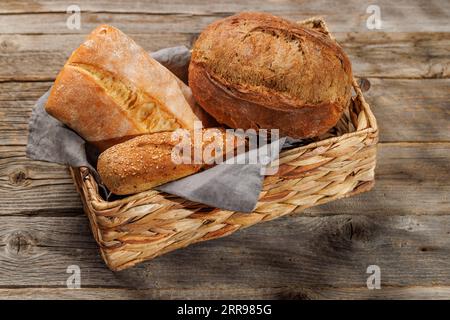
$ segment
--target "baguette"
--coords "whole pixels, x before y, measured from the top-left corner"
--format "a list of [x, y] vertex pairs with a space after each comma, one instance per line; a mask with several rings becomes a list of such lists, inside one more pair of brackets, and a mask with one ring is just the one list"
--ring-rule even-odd
[[[173, 162], [172, 153], [176, 146], [180, 146], [181, 136], [177, 136], [170, 132], [153, 133], [140, 136], [114, 146], [101, 153], [98, 160], [97, 167], [98, 172], [103, 182], [112, 193], [119, 195], [133, 194], [150, 189], [154, 187], [195, 173], [211, 165], [213, 160], [233, 153], [238, 146], [246, 143], [244, 139], [230, 134], [226, 134], [224, 130], [216, 129], [205, 136], [205, 129], [201, 133], [203, 137], [200, 146], [203, 159], [197, 164], [194, 160], [194, 135], [192, 131], [187, 142], [192, 151], [188, 163]], [[219, 149], [213, 149], [210, 153], [205, 151], [207, 146], [214, 142], [218, 142]]]

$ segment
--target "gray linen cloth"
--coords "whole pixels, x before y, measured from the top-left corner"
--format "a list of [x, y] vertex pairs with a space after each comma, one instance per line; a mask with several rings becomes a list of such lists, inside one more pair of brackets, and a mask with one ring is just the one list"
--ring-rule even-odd
[[[205, 171], [156, 187], [159, 190], [211, 206], [232, 211], [251, 212], [255, 207], [262, 187], [264, 166], [261, 162], [248, 164], [231, 160], [226, 163], [219, 164]], [[105, 200], [112, 196], [101, 182], [96, 169], [96, 163], [99, 153], [95, 148], [88, 144], [76, 133], [51, 116], [47, 114], [44, 107], [50, 92], [46, 92], [37, 102], [33, 109], [29, 124], [29, 132], [27, 148], [27, 156], [32, 159], [52, 162], [69, 165], [75, 167], [85, 166], [89, 168], [99, 184], [103, 188]], [[188, 65], [190, 58], [190, 51], [185, 47], [176, 47], [159, 50], [150, 55], [182, 79], [186, 81]], [[269, 147], [272, 151], [269, 156], [270, 161], [278, 156], [279, 151], [285, 139], [281, 139]]]

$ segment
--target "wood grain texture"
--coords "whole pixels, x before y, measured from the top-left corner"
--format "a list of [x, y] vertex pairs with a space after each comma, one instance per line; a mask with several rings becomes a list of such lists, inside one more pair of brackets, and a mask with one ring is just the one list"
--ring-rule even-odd
[[[245, 1], [233, 0], [231, 1], [221, 0], [210, 3], [206, 7], [204, 0], [192, 0], [188, 2], [181, 0], [166, 1], [162, 0], [140, 0], [136, 1], [130, 0], [121, 1], [121, 3], [116, 3], [105, 0], [96, 1], [82, 0], [76, 2], [84, 11], [103, 12], [131, 12], [147, 14], [187, 13], [196, 13], [196, 14], [228, 12], [251, 10], [259, 6], [264, 10], [273, 10], [277, 11], [290, 9], [298, 3], [294, 0], [270, 1], [244, 0]], [[7, 1], [5, 5], [0, 9], [0, 13], [49, 12], [66, 12], [67, 6], [67, 2], [59, 0], [60, 1], [23, 1], [18, 0], [14, 1]]]
[[[450, 33], [406, 33], [363, 32], [359, 33], [335, 33], [336, 38], [349, 56], [352, 63], [354, 74], [358, 76], [384, 78], [448, 78], [450, 74]], [[39, 34], [15, 35], [5, 34], [0, 36], [0, 81], [12, 80], [25, 81], [34, 81], [53, 80], [66, 61], [72, 51], [76, 49], [83, 41], [85, 34], [68, 34], [58, 35]], [[196, 33], [147, 33], [143, 34], [129, 34], [133, 39], [148, 51], [155, 51], [165, 47], [183, 45], [190, 47], [197, 35]]]
[[[0, 35], [0, 66], [4, 70], [0, 72], [0, 81], [12, 80], [13, 79], [21, 81], [28, 80], [37, 81], [54, 80], [56, 76], [72, 52], [84, 41], [86, 34], [72, 35]], [[169, 46], [190, 46], [194, 35], [190, 34], [165, 34], [157, 33], [155, 34], [144, 35], [136, 34], [132, 38], [149, 51], [154, 51]]]
[[[450, 299], [450, 293], [450, 182], [450, 82], [449, 62], [450, 52], [450, 2], [437, 0], [363, 1], [351, 0], [337, 4], [331, 0], [308, 1], [288, 0], [267, 1], [247, 0], [218, 1], [192, 0], [127, 0], [118, 2], [77, 0], [82, 12], [82, 30], [71, 30], [66, 27], [68, 2], [61, 0], [9, 0], [0, 2], [0, 226], [0, 298], [71, 298], [122, 299], [193, 298], [356, 299]], [[71, 52], [96, 25], [108, 22], [122, 29], [149, 51], [176, 45], [190, 46], [204, 26], [217, 19], [240, 11], [257, 9], [297, 20], [322, 15], [350, 58], [356, 75], [369, 78], [371, 89], [365, 94], [378, 120], [381, 137], [375, 188], [372, 192], [312, 208], [303, 213], [258, 225], [223, 239], [199, 244], [169, 254], [126, 271], [114, 273], [105, 268], [82, 211], [80, 199], [64, 166], [25, 159], [28, 116], [35, 101], [46, 91]], [[70, 290], [65, 287], [67, 265], [78, 264], [82, 271], [82, 290]], [[368, 290], [366, 268], [370, 263], [381, 266], [382, 290]], [[382, 30], [367, 30], [368, 5], [381, 6]]]
[[425, 142], [450, 141], [450, 79], [418, 80], [369, 79], [371, 84], [371, 88], [365, 95], [376, 117], [379, 124], [380, 132], [380, 140], [383, 142], [394, 142], [405, 141], [409, 142], [418, 141]]
[[0, 215], [9, 215], [19, 213], [29, 215], [62, 215], [69, 212], [73, 215], [74, 209], [77, 214], [82, 214], [82, 206], [81, 201], [74, 185], [67, 167], [62, 165], [40, 161], [34, 161], [25, 157], [25, 146], [8, 146], [0, 145], [0, 198], [1, 208]]
[[[391, 217], [338, 215], [331, 217], [310, 217], [296, 216], [283, 218], [247, 229], [229, 237], [196, 245], [171, 253], [122, 272], [113, 273], [105, 268], [90, 233], [86, 217], [57, 217], [50, 219], [43, 217], [1, 217], [0, 246], [0, 288], [46, 287], [65, 288], [68, 275], [65, 271], [69, 265], [78, 265], [81, 270], [81, 286], [87, 288], [102, 286], [113, 289], [133, 289], [146, 290], [149, 297], [167, 296], [179, 290], [192, 294], [197, 289], [197, 296], [209, 294], [219, 297], [230, 297], [246, 290], [261, 295], [266, 287], [266, 294], [276, 295], [280, 289], [285, 296], [294, 295], [315, 297], [314, 291], [309, 293], [308, 288], [316, 290], [316, 296], [324, 287], [324, 296], [331, 288], [343, 288], [343, 295], [348, 291], [362, 292], [366, 287], [367, 267], [373, 264], [380, 265], [381, 271], [382, 287], [402, 289], [413, 286], [425, 287], [429, 286], [446, 287], [450, 286], [450, 263], [447, 258], [450, 251], [450, 216], [397, 216]], [[429, 297], [433, 296], [433, 292], [428, 290]]]
[[[325, 18], [334, 32], [349, 31], [367, 31], [366, 22], [370, 14], [366, 11], [369, 5], [375, 4], [370, 0], [356, 0], [341, 2], [337, 5], [333, 0], [307, 1], [283, 0], [277, 1], [237, 0], [229, 1], [221, 0], [206, 4], [200, 0], [185, 2], [181, 0], [173, 1], [131, 1], [117, 3], [106, 1], [92, 1], [84, 0], [77, 2], [83, 13], [82, 31], [93, 29], [92, 24], [101, 21], [111, 23], [127, 32], [134, 30], [174, 31], [181, 30], [185, 32], [199, 31], [202, 25], [198, 21], [209, 21], [214, 16], [230, 15], [236, 12], [248, 10], [266, 11], [294, 19], [304, 19], [313, 16], [321, 16]], [[403, 0], [394, 2], [387, 0], [381, 0], [376, 3], [381, 8], [382, 26], [383, 30], [388, 32], [437, 31], [446, 32], [450, 30], [448, 23], [450, 15], [450, 5], [447, 1]], [[0, 8], [0, 13], [14, 13], [14, 15], [4, 15], [0, 20], [0, 29], [4, 33], [77, 33], [65, 27], [65, 20], [69, 16], [66, 12], [68, 4], [62, 1], [8, 1]], [[25, 24], [17, 23], [18, 19], [29, 22]]]
[[109, 300], [137, 299], [141, 300], [160, 299], [225, 299], [266, 299], [310, 300], [315, 299], [353, 299], [357, 300], [368, 299], [415, 299], [419, 300], [426, 299], [435, 299], [448, 300], [450, 293], [450, 287], [442, 286], [418, 287], [383, 287], [379, 290], [369, 290], [365, 288], [336, 288], [328, 287], [320, 288], [316, 287], [312, 288], [290, 286], [286, 287], [274, 287], [252, 288], [232, 287], [201, 290], [197, 288], [161, 288], [157, 290], [147, 289], [115, 288], [83, 288], [75, 290], [64, 288], [28, 288], [0, 289], [0, 299], [75, 299], [88, 300], [92, 299]]

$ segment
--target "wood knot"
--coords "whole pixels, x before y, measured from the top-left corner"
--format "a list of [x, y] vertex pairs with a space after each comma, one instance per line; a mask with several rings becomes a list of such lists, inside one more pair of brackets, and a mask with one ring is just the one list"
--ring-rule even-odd
[[370, 89], [371, 85], [370, 81], [368, 79], [364, 78], [360, 78], [359, 80], [358, 78], [358, 84], [362, 92], [366, 92]]
[[8, 236], [6, 240], [6, 250], [10, 253], [16, 255], [22, 255], [31, 250], [33, 246], [34, 246], [36, 242], [29, 232], [19, 230], [15, 231]]
[[423, 247], [419, 247], [419, 251], [424, 252], [429, 252], [437, 250], [437, 248], [436, 247], [428, 246], [421, 246]]
[[440, 63], [435, 63], [437, 64], [432, 64], [429, 68], [428, 73], [427, 71], [426, 77], [435, 78], [443, 78], [447, 76], [448, 76], [448, 70], [447, 65], [444, 65]]
[[370, 226], [367, 220], [361, 217], [353, 217], [346, 220], [341, 226], [341, 233], [344, 238], [349, 241], [367, 241], [372, 237], [373, 226]]
[[18, 170], [10, 174], [9, 179], [10, 183], [13, 185], [22, 185], [26, 184], [27, 180], [28, 180], [27, 177], [26, 173], [22, 170]]
[[290, 289], [284, 290], [277, 295], [277, 299], [288, 300], [310, 300], [314, 299], [308, 292], [302, 289], [292, 289], [288, 288]]
[[18, 49], [18, 48], [17, 44], [12, 41], [8, 40], [4, 40], [0, 42], [0, 51], [5, 52], [12, 52]]

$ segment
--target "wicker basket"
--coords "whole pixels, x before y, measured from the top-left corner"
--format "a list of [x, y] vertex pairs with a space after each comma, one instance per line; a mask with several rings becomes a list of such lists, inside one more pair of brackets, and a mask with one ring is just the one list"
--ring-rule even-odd
[[[96, 180], [86, 167], [71, 168], [72, 175], [83, 202], [84, 209], [89, 218], [92, 230], [106, 264], [113, 270], [121, 270], [176, 249], [198, 242], [226, 236], [240, 229], [285, 215], [299, 212], [307, 208], [370, 190], [374, 184], [374, 174], [378, 136], [376, 120], [364, 98], [360, 88], [354, 79], [353, 84], [355, 92], [350, 105], [336, 126], [326, 135], [308, 144], [288, 150], [284, 150], [280, 153], [278, 174], [265, 177], [262, 191], [255, 210], [251, 213], [241, 213], [214, 208], [153, 190], [142, 192], [116, 201], [106, 201], [101, 197]], [[302, 22], [329, 34], [323, 21], [315, 19]]]

